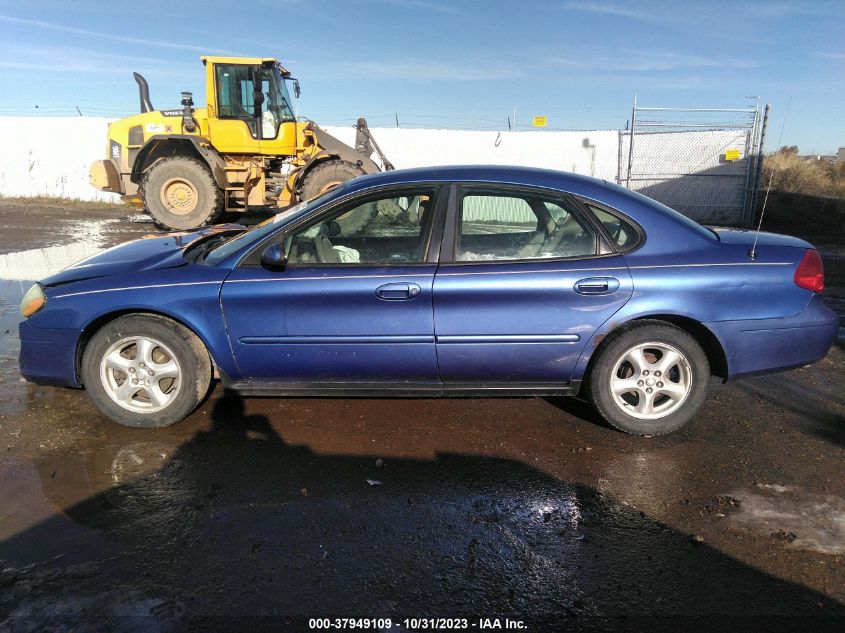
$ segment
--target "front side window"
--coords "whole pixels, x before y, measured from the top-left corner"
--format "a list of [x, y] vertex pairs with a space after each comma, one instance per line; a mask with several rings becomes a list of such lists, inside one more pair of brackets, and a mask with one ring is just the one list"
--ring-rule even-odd
[[596, 254], [597, 237], [595, 231], [574, 214], [568, 201], [546, 194], [465, 189], [461, 198], [458, 239], [455, 257], [456, 261], [517, 260], [582, 257]]
[[426, 241], [433, 214], [434, 190], [423, 189], [384, 194], [379, 197], [369, 197], [363, 202], [350, 203], [287, 236], [285, 240], [285, 248], [289, 265], [351, 264], [389, 264], [418, 263], [423, 261]]

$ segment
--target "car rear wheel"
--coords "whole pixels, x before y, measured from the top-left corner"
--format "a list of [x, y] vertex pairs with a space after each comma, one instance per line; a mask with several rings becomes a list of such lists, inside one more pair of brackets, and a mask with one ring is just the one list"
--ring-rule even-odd
[[602, 345], [588, 375], [587, 392], [597, 410], [606, 421], [620, 430], [637, 435], [646, 436], [663, 434], [676, 430], [688, 422], [698, 411], [706, 398], [710, 379], [709, 363], [704, 352], [692, 336], [675, 326], [661, 321], [643, 320], [622, 327], [610, 334]]
[[155, 315], [128, 315], [109, 322], [94, 334], [84, 351], [81, 370], [83, 383], [93, 402], [102, 413], [124, 426], [153, 428], [167, 426], [181, 420], [192, 412], [207, 393], [211, 379], [211, 363], [206, 349], [196, 336], [178, 323]]

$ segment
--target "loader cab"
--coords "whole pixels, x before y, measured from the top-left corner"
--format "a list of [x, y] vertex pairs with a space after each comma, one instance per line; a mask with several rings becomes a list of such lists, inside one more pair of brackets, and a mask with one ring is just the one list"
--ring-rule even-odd
[[202, 58], [206, 66], [206, 85], [209, 132], [212, 144], [223, 153], [290, 155], [295, 154], [296, 140], [296, 121], [289, 87], [289, 83], [296, 95], [299, 91], [298, 83], [276, 60], [248, 58], [213, 58]]

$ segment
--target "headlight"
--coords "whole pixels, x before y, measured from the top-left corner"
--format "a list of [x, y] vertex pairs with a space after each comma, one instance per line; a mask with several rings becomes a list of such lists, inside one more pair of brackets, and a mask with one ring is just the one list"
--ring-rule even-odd
[[47, 299], [40, 285], [36, 283], [24, 294], [20, 304], [20, 312], [23, 317], [29, 317], [37, 312], [46, 305]]

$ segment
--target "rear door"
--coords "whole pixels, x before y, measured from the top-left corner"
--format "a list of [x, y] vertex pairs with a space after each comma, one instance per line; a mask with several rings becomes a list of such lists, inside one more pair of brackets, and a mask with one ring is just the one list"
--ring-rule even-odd
[[283, 270], [273, 271], [248, 261], [234, 270], [224, 283], [221, 298], [234, 355], [243, 379], [255, 383], [280, 383], [293, 386], [317, 385], [355, 388], [359, 387], [399, 385], [440, 390], [434, 342], [432, 289], [440, 237], [433, 238], [436, 215], [446, 209], [437, 210], [438, 188], [430, 184], [408, 188], [384, 190], [341, 204], [287, 231], [282, 238], [289, 261]]
[[435, 335], [440, 376], [447, 389], [490, 387], [540, 389], [565, 387], [585, 345], [597, 328], [623, 306], [632, 294], [632, 279], [621, 255], [615, 254], [601, 235], [597, 224], [573, 198], [559, 192], [512, 186], [457, 185], [452, 192], [444, 236], [444, 247], [434, 284]]

